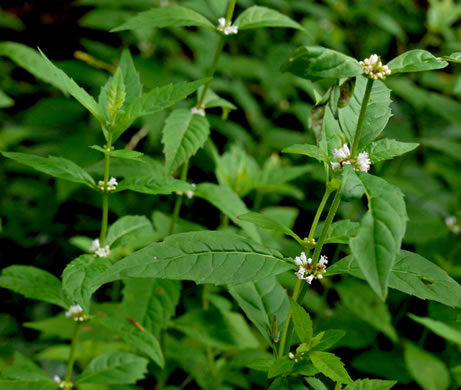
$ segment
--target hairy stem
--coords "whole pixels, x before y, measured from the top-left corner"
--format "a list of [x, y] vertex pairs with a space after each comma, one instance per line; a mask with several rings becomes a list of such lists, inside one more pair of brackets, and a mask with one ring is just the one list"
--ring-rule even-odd
[[[107, 190], [107, 184], [109, 180], [110, 166], [110, 156], [107, 154], [105, 154], [104, 167], [104, 185], [105, 191], [102, 197], [102, 218], [101, 222], [100, 243], [100, 247], [104, 247], [107, 232], [108, 222], [109, 197]], [[109, 132], [106, 148], [110, 151], [112, 144], [112, 134], [113, 133]]]
[[74, 333], [72, 338], [71, 349], [67, 365], [67, 367], [65, 379], [66, 382], [70, 382], [72, 377], [73, 368], [75, 361], [75, 356], [77, 343], [80, 335], [80, 323], [76, 323]]
[[373, 79], [369, 78], [367, 82], [365, 93], [363, 98], [355, 133], [354, 139], [351, 152], [351, 158], [355, 158], [357, 154], [360, 140], [360, 136], [361, 130], [365, 116], [371, 92], [373, 85]]

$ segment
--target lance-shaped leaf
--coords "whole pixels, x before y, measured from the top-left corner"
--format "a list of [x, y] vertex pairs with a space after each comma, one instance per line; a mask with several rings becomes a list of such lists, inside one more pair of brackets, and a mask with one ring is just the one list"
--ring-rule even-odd
[[167, 195], [176, 192], [185, 192], [194, 190], [193, 186], [185, 182], [168, 177], [163, 178], [147, 176], [131, 176], [121, 181], [117, 187], [117, 191], [128, 190], [147, 194], [158, 195]]
[[142, 90], [143, 88], [140, 79], [139, 73], [137, 72], [131, 55], [129, 49], [124, 49], [121, 57], [119, 66], [122, 72], [125, 87], [126, 95], [125, 100], [125, 104], [129, 104], [142, 95]]
[[98, 258], [92, 255], [82, 255], [67, 265], [63, 272], [62, 278], [63, 290], [73, 302], [80, 304], [84, 312], [88, 314], [90, 311], [90, 302], [92, 293], [95, 291], [91, 286], [92, 282], [96, 279], [111, 266], [111, 262], [105, 258]]
[[[376, 138], [383, 130], [392, 114], [390, 107], [391, 100], [390, 97], [390, 91], [382, 81], [374, 81], [371, 93], [362, 127], [359, 146], [360, 149]], [[367, 83], [367, 77], [361, 76], [356, 78], [356, 83], [353, 95], [349, 104], [343, 108], [338, 109], [338, 113], [340, 125], [347, 137], [349, 145], [352, 144], [355, 134], [356, 127]]]
[[443, 60], [456, 63], [461, 63], [461, 52], [456, 52], [454, 53], [453, 53], [448, 56], [446, 56], [442, 57]]
[[117, 150], [110, 150], [110, 151], [98, 145], [93, 145], [89, 147], [91, 148], [105, 154], [105, 155], [109, 155], [111, 157], [124, 159], [135, 160], [139, 160], [143, 155], [143, 153], [132, 150], [123, 149]]
[[407, 315], [414, 321], [419, 323], [441, 337], [458, 345], [461, 345], [461, 331], [443, 322], [435, 320], [431, 318], [427, 317], [419, 317], [412, 314]]
[[272, 275], [276, 275], [294, 267], [283, 259], [283, 256], [278, 252], [264, 247], [239, 235], [217, 231], [200, 231], [196, 232], [181, 233], [169, 236], [162, 243], [154, 243], [126, 257], [112, 266], [99, 280], [95, 282], [95, 286], [99, 286], [105, 283], [127, 277], [154, 277], [178, 280], [192, 280], [198, 283], [223, 284], [235, 284], [262, 279]]
[[141, 330], [128, 320], [120, 320], [112, 318], [100, 318], [98, 317], [91, 320], [112, 333], [128, 344], [134, 347], [147, 355], [162, 368], [164, 365], [164, 359], [160, 345], [157, 339], [151, 332], [146, 329]]
[[63, 297], [61, 290], [61, 283], [58, 278], [46, 271], [31, 266], [13, 265], [3, 269], [0, 279], [0, 287], [6, 288], [22, 295], [27, 298], [38, 300], [58, 305], [67, 309], [68, 305]]
[[389, 380], [367, 379], [356, 380], [355, 382], [347, 386], [344, 390], [390, 390], [398, 382]]
[[358, 61], [353, 58], [339, 52], [321, 47], [308, 46], [304, 46], [295, 50], [287, 61], [282, 67], [282, 71], [289, 72], [306, 79], [314, 81], [331, 78], [332, 79], [348, 78], [362, 74], [362, 69]]
[[419, 49], [414, 49], [416, 50], [411, 50], [404, 53], [395, 58], [386, 65], [392, 70], [392, 74], [399, 73], [415, 72], [426, 71], [444, 68], [449, 64], [441, 58], [436, 57], [428, 51]]
[[[461, 286], [445, 272], [446, 271], [419, 255], [414, 253], [402, 250], [399, 255], [392, 269], [389, 280], [389, 287], [417, 297], [424, 300], [426, 299], [436, 301], [452, 307], [461, 307]], [[348, 256], [327, 269], [330, 274], [341, 273], [348, 273], [356, 277], [363, 279], [365, 278], [358, 265], [352, 256]]]
[[176, 169], [198, 151], [204, 144], [208, 138], [210, 131], [209, 121], [204, 116], [193, 114], [189, 109], [176, 109], [168, 116], [163, 129], [163, 136], [161, 141], [164, 145], [163, 152], [166, 158], [165, 165], [165, 171], [167, 175], [171, 175]]
[[367, 281], [378, 296], [384, 300], [386, 296], [389, 277], [400, 249], [406, 226], [407, 216], [403, 194], [399, 189], [380, 178], [366, 173], [359, 172], [358, 176], [362, 183], [369, 201], [369, 210], [362, 219], [360, 229], [356, 237], [350, 240], [350, 247], [353, 255], [360, 267]]
[[108, 230], [106, 239], [105, 244], [111, 246], [117, 241], [125, 237], [134, 233], [139, 234], [143, 231], [153, 232], [152, 222], [144, 216], [132, 216], [128, 215], [122, 217], [112, 224]]
[[97, 384], [134, 384], [138, 380], [144, 378], [147, 371], [148, 360], [144, 358], [125, 352], [108, 352], [94, 358], [85, 369], [78, 377], [75, 381], [76, 384], [88, 383]]
[[309, 356], [314, 366], [323, 374], [334, 381], [345, 384], [349, 384], [353, 382], [344, 367], [344, 365], [339, 358], [335, 355], [328, 352], [314, 351], [309, 353]]
[[386, 138], [387, 139], [381, 139], [370, 144], [364, 149], [369, 155], [370, 159], [373, 164], [377, 162], [391, 159], [398, 156], [402, 155], [415, 149], [420, 145], [417, 143], [408, 143]]
[[269, 27], [279, 27], [292, 28], [304, 31], [302, 26], [291, 19], [287, 16], [280, 13], [276, 10], [261, 6], [253, 6], [248, 8], [239, 15], [234, 24], [241, 30]]
[[178, 27], [201, 26], [213, 29], [217, 28], [207, 18], [189, 8], [178, 6], [168, 6], [166, 7], [156, 8], [140, 13], [123, 24], [111, 30], [113, 32], [127, 30], [133, 30], [151, 28]]
[[50, 156], [47, 158], [35, 155], [15, 152], [0, 152], [6, 157], [33, 168], [39, 171], [58, 178], [69, 181], [88, 185], [92, 189], [95, 184], [94, 179], [82, 168], [72, 161], [61, 157]]
[[239, 216], [238, 219], [250, 222], [262, 228], [272, 230], [290, 236], [296, 240], [296, 241], [302, 245], [303, 241], [300, 237], [289, 228], [278, 221], [272, 218], [259, 213], [253, 212], [249, 212]]
[[312, 321], [309, 315], [297, 302], [290, 298], [290, 305], [292, 313], [293, 319], [293, 323], [295, 331], [300, 341], [308, 345], [311, 341], [313, 333]]
[[121, 109], [125, 102], [126, 96], [126, 88], [124, 82], [123, 75], [120, 67], [118, 67], [113, 76], [108, 81], [105, 86], [101, 89], [101, 93], [99, 97], [99, 104], [102, 110], [107, 113], [106, 117], [111, 123], [119, 110]]
[[286, 291], [280, 284], [275, 277], [271, 276], [258, 281], [229, 286], [229, 291], [245, 313], [246, 315], [253, 323], [270, 345], [276, 343], [283, 328], [284, 322], [288, 312], [288, 296]]
[[321, 162], [328, 161], [328, 156], [325, 156], [322, 152], [318, 147], [318, 146], [307, 144], [295, 144], [290, 146], [283, 149], [282, 151], [283, 153], [300, 154], [308, 156], [313, 158]]

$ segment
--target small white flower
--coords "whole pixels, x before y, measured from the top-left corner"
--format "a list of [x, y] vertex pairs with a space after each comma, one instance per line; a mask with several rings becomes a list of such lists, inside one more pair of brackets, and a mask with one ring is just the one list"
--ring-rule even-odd
[[383, 65], [380, 57], [376, 54], [372, 54], [369, 58], [364, 59], [364, 60], [359, 62], [362, 68], [364, 73], [370, 78], [376, 80], [380, 79], [383, 80], [392, 73], [387, 65]]
[[310, 264], [312, 260], [311, 258], [307, 259], [305, 253], [306, 252], [302, 252], [300, 256], [297, 256], [294, 260], [295, 264], [299, 266], [301, 266], [305, 265], [309, 263]]
[[328, 263], [327, 256], [323, 255], [321, 255], [319, 261], [319, 263], [317, 264], [322, 265], [326, 265]]
[[53, 378], [54, 381], [59, 384], [61, 382], [61, 378], [59, 376], [55, 375]]
[[332, 169], [335, 170], [341, 168], [341, 164], [337, 162], [331, 162]]
[[224, 29], [226, 22], [226, 18], [222, 17], [218, 19], [219, 27], [222, 27], [220, 28]]
[[292, 352], [289, 352], [288, 355], [289, 359], [293, 359], [292, 360], [296, 357], [295, 356]]
[[194, 106], [194, 107], [191, 108], [191, 113], [195, 115], [199, 115], [204, 117], [206, 115], [205, 113], [205, 109], [204, 107], [200, 108], [198, 108]]
[[379, 58], [380, 57], [376, 54], [372, 54], [369, 59], [369, 63], [372, 65], [374, 65], [378, 62]]
[[458, 220], [456, 216], [450, 216], [445, 219], [445, 223], [449, 229], [450, 230], [455, 234], [457, 235], [458, 234], [461, 232], [461, 225], [458, 224]]
[[92, 243], [89, 251], [93, 253], [95, 257], [103, 258], [107, 257], [110, 253], [110, 249], [108, 245], [103, 248], [100, 247], [100, 243], [99, 239], [95, 239]]
[[357, 157], [357, 159], [358, 169], [363, 172], [368, 172], [370, 168], [371, 164], [371, 161], [367, 152], [361, 152]]
[[333, 151], [333, 156], [338, 159], [340, 160], [344, 160], [349, 158], [350, 156], [350, 151], [347, 144], [344, 144], [342, 147]]
[[82, 308], [79, 304], [75, 304], [75, 305], [70, 306], [68, 310], [65, 314], [66, 317], [69, 318], [75, 316], [76, 314], [83, 313], [83, 309]]
[[225, 35], [238, 34], [238, 26], [233, 25], [230, 22], [228, 26], [226, 26], [226, 18], [222, 17], [218, 19], [218, 25], [217, 30], [223, 32]]
[[318, 280], [323, 279], [323, 275], [322, 274], [318, 274], [317, 277], [317, 279], [320, 279]]
[[98, 186], [101, 191], [105, 191], [106, 187], [108, 192], [113, 191], [115, 190], [118, 184], [117, 180], [113, 177], [111, 177], [111, 178], [107, 183], [107, 188], [104, 181], [105, 180], [102, 180], [98, 181]]
[[96, 240], [93, 240], [91, 245], [90, 248], [90, 252], [94, 252], [100, 248], [100, 244], [99, 239], [94, 239]]
[[312, 274], [308, 276], [303, 279], [310, 284], [311, 284], [314, 278], [314, 275]]

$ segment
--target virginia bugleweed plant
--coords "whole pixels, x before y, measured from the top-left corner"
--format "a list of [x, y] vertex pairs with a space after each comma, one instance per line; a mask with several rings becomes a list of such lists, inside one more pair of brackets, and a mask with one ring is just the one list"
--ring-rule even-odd
[[[0, 100], [5, 124], [0, 131], [3, 191], [0, 209], [5, 264], [0, 277], [7, 309], [0, 327], [0, 390], [105, 389], [306, 389], [384, 390], [392, 388], [455, 389], [461, 387], [461, 296], [458, 235], [461, 231], [459, 164], [461, 160], [461, 82], [456, 63], [461, 63], [460, 29], [453, 26], [461, 12], [451, 1], [431, 1], [426, 15], [411, 2], [396, 2], [391, 13], [361, 2], [260, 1], [215, 0], [163, 1], [81, 0], [81, 6], [95, 6], [79, 21], [84, 28], [109, 31], [120, 39], [122, 48], [84, 38], [74, 60], [55, 63], [45, 51], [10, 41], [0, 42], [2, 81]], [[13, 109], [23, 94], [38, 93], [40, 101], [25, 112]], [[25, 27], [9, 13], [0, 13], [0, 25], [19, 30]], [[409, 45], [409, 34], [423, 34], [419, 45]], [[14, 318], [14, 306], [26, 305], [23, 314]], [[359, 33], [348, 43], [346, 36], [354, 27]], [[12, 73], [20, 67], [31, 75]], [[343, 31], [333, 24], [344, 20]]]

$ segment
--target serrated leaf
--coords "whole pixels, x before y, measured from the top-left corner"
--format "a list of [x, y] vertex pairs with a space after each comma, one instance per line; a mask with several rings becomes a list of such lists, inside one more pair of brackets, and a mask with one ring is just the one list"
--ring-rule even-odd
[[154, 195], [167, 195], [176, 192], [182, 192], [193, 191], [194, 187], [188, 183], [168, 177], [164, 178], [147, 176], [130, 176], [121, 181], [117, 187], [117, 191], [129, 190], [142, 193]]
[[143, 155], [143, 153], [132, 150], [122, 149], [109, 151], [98, 145], [91, 145], [90, 148], [101, 152], [111, 157], [124, 159], [135, 160], [140, 160], [140, 159]]
[[432, 354], [421, 349], [415, 345], [409, 342], [407, 342], [405, 349], [405, 361], [408, 369], [414, 380], [425, 390], [444, 390], [449, 388], [450, 382], [450, 375], [448, 370], [444, 363]]
[[373, 379], [362, 379], [360, 380], [354, 381], [354, 383], [347, 386], [344, 390], [388, 390], [392, 388], [398, 381], [383, 380]]
[[216, 27], [210, 21], [200, 14], [188, 8], [179, 6], [168, 6], [166, 7], [156, 8], [140, 13], [123, 24], [111, 30], [111, 32], [152, 28], [177, 27], [201, 26], [213, 29]]
[[180, 297], [181, 285], [178, 281], [148, 278], [150, 279], [128, 279], [124, 280], [123, 299], [122, 303], [125, 314], [129, 316], [158, 337], [161, 329], [166, 328], [170, 320], [174, 316]]
[[128, 215], [122, 217], [110, 226], [108, 230], [107, 235], [105, 242], [105, 245], [111, 246], [117, 241], [126, 236], [134, 233], [138, 233], [142, 230], [148, 230], [149, 232], [153, 231], [152, 222], [144, 216], [132, 216]]
[[415, 149], [420, 145], [417, 143], [408, 143], [386, 138], [371, 143], [364, 149], [368, 154], [372, 163], [372, 164], [376, 163], [380, 161], [388, 160], [398, 156], [402, 155]]
[[441, 321], [438, 321], [428, 317], [422, 317], [416, 316], [412, 314], [407, 314], [411, 319], [419, 323], [441, 337], [456, 344], [461, 345], [461, 331]]
[[127, 277], [154, 277], [178, 280], [192, 280], [198, 283], [225, 284], [234, 284], [263, 279], [269, 276], [278, 274], [292, 268], [291, 264], [285, 262], [283, 256], [277, 251], [265, 248], [254, 242], [234, 234], [217, 231], [201, 231], [175, 234], [168, 237], [162, 243], [154, 243], [126, 257], [111, 267], [99, 281], [95, 282], [95, 286], [99, 286], [105, 283]]
[[323, 374], [334, 381], [345, 384], [351, 384], [352, 380], [347, 372], [344, 367], [344, 365], [341, 361], [337, 356], [328, 352], [314, 351], [309, 353], [309, 356], [314, 366]]
[[252, 6], [242, 12], [235, 21], [234, 25], [238, 26], [240, 30], [269, 27], [279, 27], [292, 28], [304, 31], [304, 28], [287, 16], [280, 13], [276, 10], [261, 6]]
[[387, 65], [391, 70], [393, 74], [399, 73], [414, 72], [426, 71], [444, 68], [449, 64], [440, 58], [436, 57], [426, 50], [416, 49], [414, 50], [410, 50], [402, 54], [390, 61]]
[[348, 78], [362, 74], [362, 69], [358, 61], [353, 58], [339, 52], [327, 48], [311, 46], [304, 46], [297, 49], [291, 54], [289, 59], [282, 67], [282, 71], [293, 73], [297, 76], [310, 80], [315, 81], [322, 79], [333, 79]]
[[402, 192], [396, 187], [388, 183], [383, 179], [366, 173], [358, 172], [358, 176], [364, 186], [369, 202], [369, 210], [362, 219], [360, 229], [356, 237], [350, 239], [350, 247], [353, 255], [360, 267], [367, 281], [378, 296], [384, 300], [387, 294], [389, 277], [400, 249], [406, 226], [407, 216], [405, 204]]
[[125, 48], [122, 53], [119, 66], [122, 72], [125, 88], [126, 93], [125, 104], [129, 104], [142, 95], [142, 90], [143, 88], [141, 83], [139, 74], [136, 70], [132, 57], [128, 48]]
[[312, 338], [313, 332], [313, 328], [312, 321], [308, 313], [297, 303], [292, 299], [290, 299], [290, 305], [293, 321], [294, 329], [299, 339], [303, 343], [309, 345]]
[[[414, 253], [401, 250], [392, 269], [389, 280], [389, 287], [417, 297], [421, 299], [433, 300], [452, 307], [461, 307], [461, 286], [453, 279], [441, 268], [421, 256]], [[328, 272], [332, 274], [345, 272], [359, 278], [364, 279], [363, 274], [351, 255], [334, 264], [328, 268]]]
[[3, 156], [7, 157], [20, 163], [31, 167], [39, 171], [58, 178], [69, 181], [84, 184], [92, 188], [94, 187], [95, 183], [93, 178], [82, 168], [70, 160], [60, 157], [49, 156], [48, 158], [30, 154], [11, 152], [1, 152]]
[[342, 244], [347, 244], [351, 238], [356, 236], [359, 231], [360, 227], [359, 223], [348, 220], [344, 220], [335, 222], [331, 225], [329, 229], [325, 240], [325, 244], [331, 243]]
[[[286, 291], [279, 283], [275, 277], [271, 276], [262, 280], [229, 286], [229, 291], [245, 313], [246, 315], [254, 324], [269, 344], [275, 343], [279, 336], [279, 332], [283, 329], [285, 319], [288, 312], [288, 296]], [[275, 321], [278, 325], [276, 330]]]
[[92, 255], [81, 255], [67, 265], [63, 272], [62, 279], [62, 287], [64, 292], [68, 295], [72, 302], [80, 304], [86, 314], [90, 314], [90, 307], [91, 295], [95, 290], [90, 287], [93, 281], [99, 277], [103, 273], [111, 266], [111, 262], [105, 258], [98, 258]]
[[201, 148], [208, 138], [210, 131], [210, 126], [208, 120], [200, 115], [193, 114], [190, 110], [180, 108], [172, 111], [165, 122], [163, 130], [162, 142], [164, 145], [163, 152], [166, 158], [165, 165], [165, 170], [167, 175], [171, 175], [177, 168], [185, 162]]
[[322, 155], [322, 151], [318, 148], [318, 146], [307, 144], [297, 144], [284, 148], [282, 151], [283, 153], [300, 154], [308, 156], [313, 158], [319, 161], [320, 162], [328, 161], [328, 156], [326, 156]]
[[89, 383], [96, 384], [114, 384], [118, 385], [125, 384], [135, 384], [137, 380], [143, 379], [147, 371], [148, 360], [144, 358], [125, 352], [108, 352], [94, 358], [80, 375], [75, 379], [75, 384]]
[[148, 356], [162, 368], [164, 365], [164, 359], [160, 345], [154, 335], [146, 329], [141, 330], [137, 327], [127, 320], [119, 320], [112, 318], [101, 318], [97, 317], [91, 321], [101, 326], [115, 335], [128, 344], [136, 348]]
[[108, 86], [106, 100], [103, 108], [107, 110], [110, 118], [115, 118], [116, 113], [121, 109], [125, 101], [126, 97], [126, 91], [121, 69], [118, 67], [114, 75], [110, 80]]
[[58, 278], [48, 272], [32, 266], [13, 265], [3, 269], [0, 278], [0, 287], [6, 288], [22, 295], [27, 298], [43, 301], [60, 306], [67, 310], [68, 306], [61, 292], [61, 283]]
[[296, 240], [300, 244], [304, 241], [289, 228], [278, 221], [272, 218], [259, 213], [253, 212], [249, 212], [239, 216], [238, 219], [250, 222], [262, 228], [271, 230], [282, 233], [282, 234], [290, 236]]

